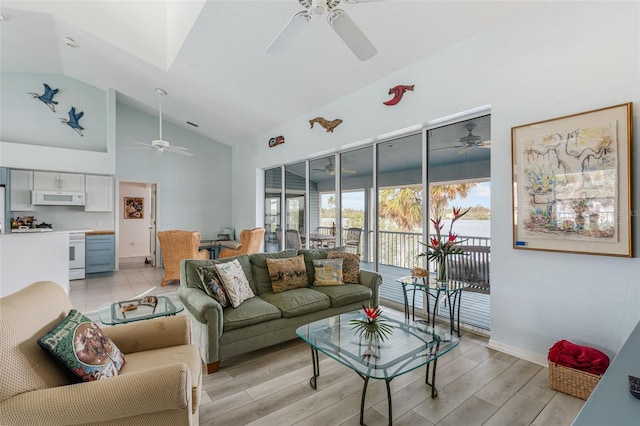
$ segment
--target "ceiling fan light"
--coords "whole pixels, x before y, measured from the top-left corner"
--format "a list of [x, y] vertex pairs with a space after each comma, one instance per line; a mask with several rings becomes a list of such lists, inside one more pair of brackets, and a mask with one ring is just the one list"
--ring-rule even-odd
[[327, 1], [325, 0], [312, 0], [312, 3], [310, 9], [309, 7], [309, 11], [315, 14], [320, 15], [324, 14], [326, 12], [327, 8]]

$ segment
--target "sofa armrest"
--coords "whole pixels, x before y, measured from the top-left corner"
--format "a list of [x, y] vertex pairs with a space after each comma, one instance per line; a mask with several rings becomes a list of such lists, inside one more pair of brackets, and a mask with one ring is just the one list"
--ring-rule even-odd
[[191, 314], [194, 319], [203, 324], [209, 324], [210, 327], [216, 327], [219, 331], [219, 335], [222, 335], [223, 325], [223, 308], [216, 300], [209, 296], [200, 289], [187, 287], [181, 285], [177, 291], [179, 299], [188, 312]]
[[172, 410], [184, 410], [186, 420], [191, 421], [192, 386], [189, 368], [185, 363], [178, 363], [100, 380], [27, 392], [12, 397], [0, 403], [0, 424], [6, 425], [13, 424], [35, 425], [40, 424], [54, 425], [87, 424], [98, 422], [110, 422], [117, 425], [119, 419]]
[[378, 273], [373, 271], [365, 270], [360, 270], [360, 281], [362, 285], [369, 287], [372, 291], [372, 298], [374, 307], [379, 305], [379, 288], [382, 283], [382, 276]]
[[190, 323], [185, 315], [175, 315], [177, 316], [164, 317], [132, 323], [117, 325], [102, 329], [113, 341], [116, 345], [124, 354], [182, 345], [191, 343]]

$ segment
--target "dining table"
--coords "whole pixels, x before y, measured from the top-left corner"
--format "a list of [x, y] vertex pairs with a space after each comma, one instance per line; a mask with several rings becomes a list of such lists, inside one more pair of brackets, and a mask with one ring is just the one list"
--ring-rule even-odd
[[334, 235], [314, 233], [309, 235], [309, 239], [311, 243], [311, 248], [315, 248], [335, 246], [336, 237]]

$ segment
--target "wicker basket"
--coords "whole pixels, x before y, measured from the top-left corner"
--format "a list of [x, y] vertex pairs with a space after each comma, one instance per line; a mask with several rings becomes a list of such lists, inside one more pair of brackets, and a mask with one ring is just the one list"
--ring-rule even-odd
[[549, 361], [549, 384], [552, 389], [571, 395], [586, 401], [590, 395], [602, 376], [589, 373], [559, 365]]

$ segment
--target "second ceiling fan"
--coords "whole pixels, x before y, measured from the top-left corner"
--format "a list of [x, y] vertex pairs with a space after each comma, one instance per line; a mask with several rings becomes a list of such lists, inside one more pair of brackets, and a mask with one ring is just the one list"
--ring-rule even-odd
[[[281, 54], [288, 48], [301, 32], [306, 24], [315, 16], [319, 16], [328, 13], [327, 18], [329, 24], [343, 41], [356, 56], [362, 61], [369, 59], [377, 53], [377, 50], [368, 38], [342, 9], [335, 8], [340, 4], [341, 0], [297, 0], [306, 9], [294, 15], [267, 48], [266, 52], [272, 54]], [[371, 2], [383, 0], [342, 0], [344, 3], [351, 4]]]

